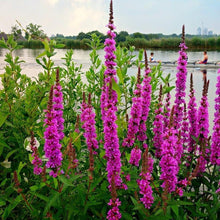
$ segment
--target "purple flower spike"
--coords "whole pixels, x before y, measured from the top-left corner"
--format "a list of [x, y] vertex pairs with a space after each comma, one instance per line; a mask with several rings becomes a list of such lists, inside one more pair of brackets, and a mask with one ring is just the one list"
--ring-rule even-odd
[[117, 220], [121, 219], [121, 214], [118, 207], [122, 204], [121, 203], [117, 197], [116, 201], [113, 201], [111, 198], [110, 201], [108, 204], [109, 206], [113, 206], [112, 207], [108, 212], [107, 215], [107, 219], [110, 220]]
[[46, 158], [48, 158], [46, 165], [47, 168], [51, 168], [52, 170], [50, 173], [51, 176], [56, 177], [60, 168], [62, 161], [61, 144], [59, 143], [60, 137], [57, 127], [57, 121], [55, 117], [56, 113], [54, 110], [53, 105], [53, 87], [52, 85], [50, 92], [47, 110], [46, 111], [46, 116], [45, 123], [46, 129], [44, 133], [44, 137], [45, 141], [44, 149]]
[[43, 171], [41, 167], [40, 167], [42, 164], [42, 160], [40, 159], [36, 145], [36, 142], [32, 131], [31, 135], [31, 139], [30, 143], [31, 149], [33, 152], [32, 157], [34, 157], [33, 161], [32, 159], [32, 163], [34, 166], [34, 174], [36, 175], [40, 175], [42, 172]]
[[144, 197], [140, 198], [140, 201], [144, 204], [145, 208], [150, 209], [150, 208], [152, 205], [154, 200], [153, 196], [153, 192], [151, 187], [150, 184], [152, 175], [151, 174], [153, 170], [153, 160], [148, 153], [148, 150], [147, 147], [143, 155], [142, 170], [141, 175], [140, 173], [141, 179], [142, 180], [138, 179], [137, 182], [139, 186], [140, 190], [140, 192], [139, 193]]
[[142, 114], [139, 129], [138, 135], [137, 137], [139, 141], [143, 141], [147, 139], [146, 132], [147, 128], [146, 127], [146, 123], [148, 116], [150, 107], [151, 99], [151, 94], [152, 88], [150, 82], [151, 82], [151, 78], [149, 75], [149, 74], [151, 71], [149, 67], [148, 66], [147, 58], [147, 54], [145, 50], [145, 73], [143, 81], [142, 93]]
[[[84, 135], [88, 148], [89, 151], [98, 149], [98, 141], [95, 139], [97, 138], [95, 126], [95, 114], [93, 108], [91, 104], [91, 94], [89, 94], [88, 104], [85, 103], [85, 98], [84, 98], [81, 109], [82, 113], [81, 114], [81, 120], [83, 123], [82, 128], [85, 130]], [[85, 96], [86, 95], [82, 96], [85, 97]], [[93, 153], [95, 153], [94, 151]]]
[[[196, 137], [198, 136], [198, 127], [197, 110], [196, 99], [194, 95], [193, 82], [193, 76], [191, 73], [190, 84], [190, 96], [189, 94], [190, 99], [188, 105], [188, 111], [189, 127], [189, 131], [188, 148], [188, 152], [191, 154], [195, 151], [196, 147], [196, 142], [193, 138], [193, 136]], [[190, 157], [189, 160], [191, 160]]]
[[63, 110], [63, 97], [62, 88], [59, 82], [59, 68], [57, 68], [56, 77], [56, 83], [54, 87], [53, 106], [55, 114], [54, 116], [57, 121], [57, 128], [59, 135], [59, 139], [62, 140], [64, 136], [63, 129], [64, 131], [64, 127]]
[[[219, 74], [217, 78], [216, 91], [216, 95], [217, 97], [215, 99], [215, 112], [214, 116], [215, 116], [214, 120], [214, 124], [212, 138], [211, 151], [210, 160], [213, 165], [217, 165], [220, 166], [220, 76]], [[219, 68], [218, 73], [220, 73], [220, 69]]]
[[134, 91], [135, 97], [132, 98], [131, 117], [129, 120], [128, 125], [128, 129], [127, 138], [125, 138], [122, 144], [122, 146], [126, 146], [129, 147], [133, 146], [134, 143], [136, 138], [136, 134], [138, 133], [141, 119], [142, 115], [142, 101], [141, 92], [142, 88], [140, 82], [140, 66], [138, 69], [137, 83], [136, 88]]
[[177, 182], [177, 176], [179, 169], [178, 162], [176, 158], [176, 151], [175, 147], [177, 144], [178, 140], [175, 129], [173, 128], [171, 128], [167, 130], [164, 135], [164, 140], [162, 145], [162, 149], [161, 151], [162, 157], [160, 161], [161, 173], [160, 179], [164, 181], [162, 185], [162, 188], [167, 189], [168, 192], [170, 193], [174, 191], [175, 191], [176, 186]]
[[162, 96], [162, 86], [160, 86], [160, 90], [159, 99], [158, 107], [155, 111], [155, 119], [153, 123], [154, 129], [153, 127], [154, 139], [153, 137], [154, 146], [156, 149], [155, 156], [158, 158], [162, 157], [161, 156], [161, 148], [163, 141], [163, 129], [164, 131], [163, 123], [164, 119], [163, 115], [162, 102], [161, 100]]
[[161, 168], [161, 174], [160, 179], [163, 180], [162, 188], [164, 188], [164, 192], [166, 192], [170, 193], [175, 191], [177, 182], [177, 175], [179, 170], [179, 166], [178, 163], [180, 162], [181, 154], [180, 152], [182, 151], [180, 137], [178, 140], [177, 130], [172, 127], [173, 125], [173, 117], [174, 107], [173, 107], [170, 118], [170, 121], [168, 129], [166, 131], [163, 136], [163, 142], [161, 148], [161, 154], [162, 156], [159, 164]]
[[106, 69], [104, 75], [104, 84], [102, 89], [101, 100], [101, 105], [102, 115], [104, 130], [104, 141], [105, 157], [107, 160], [107, 173], [108, 171], [107, 177], [110, 185], [109, 187], [111, 191], [111, 183], [113, 175], [116, 188], [122, 188], [122, 180], [120, 176], [121, 170], [121, 154], [119, 148], [119, 141], [117, 133], [117, 127], [116, 123], [117, 117], [116, 118], [117, 105], [116, 107], [117, 101], [117, 94], [112, 88], [112, 82], [114, 79], [116, 83], [116, 76], [115, 64], [114, 57], [115, 59], [114, 51], [116, 50], [115, 45], [115, 33], [112, 31], [116, 28], [113, 24], [113, 17], [112, 0], [110, 6], [110, 17], [108, 27], [109, 27], [108, 36], [105, 42], [106, 62], [105, 61]]
[[136, 147], [131, 150], [131, 156], [129, 162], [130, 164], [134, 164], [133, 165], [138, 167], [139, 166], [139, 162], [141, 158], [141, 151], [138, 147], [137, 145]]
[[208, 93], [209, 80], [208, 83], [205, 76], [204, 80], [204, 84], [203, 93], [200, 103], [200, 106], [198, 112], [198, 133], [200, 142], [199, 153], [199, 171], [197, 172], [203, 172], [205, 171], [205, 167], [207, 163], [207, 156], [210, 152], [209, 153], [209, 149], [207, 149], [208, 145], [209, 126], [208, 104], [207, 91]]
[[189, 130], [189, 126], [187, 113], [186, 109], [186, 105], [184, 102], [184, 111], [183, 120], [181, 132], [182, 140], [184, 148], [186, 149], [188, 144], [189, 132], [188, 134]]
[[176, 97], [175, 101], [174, 120], [174, 127], [178, 129], [181, 127], [183, 116], [183, 108], [185, 101], [185, 91], [186, 87], [187, 65], [187, 55], [185, 51], [187, 48], [185, 44], [185, 28], [183, 24], [182, 33], [182, 42], [179, 47], [180, 47], [179, 55], [180, 55], [178, 59], [178, 64], [177, 69], [178, 71], [176, 75], [176, 92], [175, 97]]
[[[168, 126], [169, 124], [170, 110], [171, 112], [170, 105], [170, 101], [171, 97], [170, 92], [168, 92], [166, 98], [165, 102], [164, 115], [164, 128], [165, 130]], [[169, 84], [168, 85], [169, 87]]]

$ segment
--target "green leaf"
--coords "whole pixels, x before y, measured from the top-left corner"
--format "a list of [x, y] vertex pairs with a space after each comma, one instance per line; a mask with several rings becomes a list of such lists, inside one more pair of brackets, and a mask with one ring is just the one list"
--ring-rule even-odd
[[178, 218], [179, 214], [179, 209], [177, 205], [173, 205], [172, 207], [171, 205], [171, 208]]
[[22, 169], [26, 164], [27, 163], [20, 162], [18, 167], [17, 174], [19, 174]]
[[31, 192], [32, 191], [35, 191], [39, 189], [40, 189], [46, 185], [45, 183], [40, 183], [40, 185], [35, 185], [30, 187]]
[[9, 115], [8, 113], [0, 112], [0, 127], [3, 125]]
[[34, 158], [32, 155], [33, 154], [28, 154], [29, 160], [31, 162], [31, 164]]
[[169, 92], [175, 88], [175, 86], [170, 86], [172, 87], [166, 87], [165, 91], [163, 91], [163, 94], [165, 94]]
[[135, 198], [131, 196], [132, 197], [130, 197], [135, 207], [134, 210], [138, 210], [142, 208], [141, 207], [140, 202], [139, 204]]
[[5, 209], [2, 217], [4, 218], [2, 219], [7, 219], [10, 214], [15, 207], [22, 201], [22, 196], [20, 195], [16, 197], [9, 206], [5, 207], [7, 208]]
[[113, 78], [112, 79], [112, 89], [116, 91], [118, 97], [118, 101], [120, 104], [121, 97], [121, 93], [119, 85], [117, 84]]
[[17, 149], [10, 151], [6, 156], [5, 160], [6, 159], [7, 159], [13, 154], [19, 150]]
[[62, 175], [58, 177], [59, 180], [67, 186], [74, 186], [72, 177], [71, 179], [68, 179], [64, 176]]
[[46, 55], [47, 53], [45, 50], [44, 52], [40, 54], [35, 58], [37, 59], [42, 57]]
[[0, 202], [0, 207], [6, 205], [6, 202], [2, 200]]
[[34, 192], [29, 192], [32, 194], [35, 196], [36, 196], [41, 199], [45, 201], [46, 203], [50, 200], [49, 199], [47, 196]]
[[194, 203], [185, 201], [175, 201], [171, 203], [168, 204], [179, 205], [188, 205], [189, 206], [194, 205]]
[[7, 45], [4, 39], [2, 37], [2, 40], [0, 40], [0, 47], [8, 49]]
[[50, 51], [50, 48], [49, 43], [47, 39], [45, 39], [41, 42], [44, 44], [44, 47], [46, 51]]
[[59, 49], [65, 47], [65, 44], [58, 44], [54, 46], [54, 47]]
[[122, 219], [129, 220], [133, 220], [133, 218], [129, 213], [121, 211], [122, 217]]
[[3, 180], [0, 185], [1, 187], [5, 186], [6, 183], [8, 179], [7, 178]]
[[9, 150], [10, 148], [4, 141], [0, 139], [0, 155], [1, 157], [4, 147], [7, 147]]
[[77, 132], [73, 132], [71, 135], [72, 139], [73, 139], [73, 143], [77, 148], [78, 151], [80, 151], [81, 147], [81, 141], [80, 137], [81, 137], [83, 133], [81, 132], [79, 135]]
[[58, 204], [58, 200], [60, 193], [58, 192], [54, 192], [53, 195], [48, 198], [48, 201], [44, 210], [43, 215], [44, 217], [46, 215], [50, 208], [50, 207], [55, 205], [56, 207]]
[[55, 189], [57, 189], [58, 185], [58, 182], [56, 178], [53, 178], [54, 184]]
[[119, 83], [122, 83], [123, 85], [123, 79], [122, 72], [120, 68], [118, 68], [117, 71], [117, 75], [119, 79]]

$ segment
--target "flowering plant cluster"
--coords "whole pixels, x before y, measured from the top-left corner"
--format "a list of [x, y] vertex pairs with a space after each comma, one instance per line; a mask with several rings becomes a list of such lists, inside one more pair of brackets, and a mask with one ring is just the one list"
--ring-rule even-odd
[[[2, 176], [0, 184], [3, 188], [0, 200], [0, 213], [4, 219], [104, 219], [114, 220], [125, 219], [184, 219], [219, 219], [220, 179], [219, 169], [220, 163], [219, 144], [220, 136], [220, 76], [217, 77], [213, 134], [209, 133], [210, 128], [208, 108], [208, 81], [204, 76], [204, 86], [201, 101], [197, 108], [192, 75], [190, 80], [189, 103], [186, 98], [187, 58], [185, 40], [185, 28], [183, 28], [177, 69], [175, 99], [172, 99], [173, 92], [169, 75], [165, 78], [160, 65], [150, 68], [147, 62], [147, 54], [145, 50], [145, 66], [142, 62], [144, 52], [140, 49], [138, 58], [132, 55], [133, 49], [116, 48], [116, 34], [113, 19], [113, 5], [111, 0], [107, 37], [104, 43], [105, 59], [103, 66], [96, 50], [101, 44], [97, 36], [92, 38], [91, 45], [93, 49], [91, 53], [92, 67], [85, 73], [86, 83], [79, 69], [71, 59], [72, 53], [67, 51], [64, 67], [55, 68], [51, 58], [54, 52], [53, 44], [46, 41], [42, 61], [48, 65], [42, 65], [45, 70], [36, 81], [23, 77], [13, 83], [20, 74], [12, 75], [21, 68], [11, 56], [10, 52], [6, 61], [11, 63], [6, 67], [7, 73], [3, 78], [3, 91], [1, 100], [0, 123], [1, 132], [0, 139], [0, 155], [5, 158], [0, 164], [3, 168], [1, 172]], [[134, 69], [134, 63], [138, 69], [138, 77], [131, 76], [128, 68]], [[27, 142], [31, 133], [30, 147], [19, 148], [23, 142]], [[8, 46], [9, 50], [16, 45], [11, 38], [13, 44]], [[35, 139], [39, 139], [39, 147]], [[17, 87], [22, 82], [26, 84]], [[87, 101], [84, 94], [88, 94]]]

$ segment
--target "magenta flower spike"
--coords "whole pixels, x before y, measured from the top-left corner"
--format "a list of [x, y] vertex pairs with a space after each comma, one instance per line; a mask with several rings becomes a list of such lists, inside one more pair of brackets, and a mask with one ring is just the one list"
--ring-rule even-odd
[[33, 158], [32, 163], [34, 166], [34, 174], [36, 175], [40, 175], [42, 172], [43, 171], [41, 165], [42, 167], [42, 161], [39, 156], [37, 147], [36, 146], [36, 142], [32, 131], [31, 133], [31, 139], [30, 144], [32, 152], [33, 150], [32, 156], [34, 159]]
[[105, 157], [107, 158], [107, 169], [108, 173], [107, 177], [110, 185], [113, 173], [114, 176], [116, 187], [121, 187], [122, 181], [120, 176], [121, 168], [121, 163], [120, 159], [121, 155], [119, 148], [119, 141], [117, 133], [116, 117], [117, 105], [116, 107], [117, 101], [117, 94], [112, 88], [112, 80], [115, 80], [116, 71], [113, 67], [117, 64], [114, 61], [115, 57], [114, 52], [116, 50], [115, 45], [115, 41], [114, 39], [116, 35], [113, 31], [115, 27], [113, 23], [113, 15], [112, 0], [110, 6], [110, 17], [108, 26], [109, 30], [108, 32], [108, 37], [105, 42], [105, 49], [106, 53], [105, 57], [106, 59], [105, 66], [106, 64], [105, 77], [105, 84], [106, 82], [105, 89], [105, 96], [104, 103], [102, 103], [105, 108], [104, 127], [104, 148], [106, 151]]
[[112, 206], [112, 208], [108, 211], [106, 219], [107, 218], [109, 220], [117, 220], [121, 219], [121, 214], [118, 207], [121, 205], [121, 200], [120, 202], [118, 198], [117, 197], [115, 201], [114, 202], [111, 198], [110, 201], [108, 204], [110, 206]]
[[155, 111], [155, 116], [156, 114], [153, 124], [153, 130], [154, 136], [153, 141], [155, 149], [156, 149], [155, 154], [156, 157], [159, 158], [161, 157], [161, 148], [163, 141], [163, 133], [164, 129], [163, 124], [164, 119], [162, 105], [162, 86], [161, 84], [160, 89], [159, 100], [158, 107]]
[[62, 156], [60, 140], [60, 136], [58, 132], [58, 128], [56, 116], [56, 112], [54, 111], [53, 104], [53, 87], [52, 85], [50, 92], [47, 110], [46, 109], [46, 114], [45, 125], [46, 129], [44, 133], [44, 137], [45, 141], [44, 147], [45, 155], [48, 160], [46, 163], [46, 167], [52, 169], [49, 174], [54, 177], [57, 177], [58, 173], [59, 170], [62, 163]]
[[125, 138], [122, 144], [122, 146], [126, 146], [129, 147], [133, 146], [134, 143], [136, 139], [136, 134], [138, 133], [142, 115], [142, 100], [141, 93], [142, 87], [140, 81], [140, 67], [138, 68], [138, 72], [136, 88], [134, 91], [134, 95], [135, 95], [132, 99], [131, 116], [130, 120], [129, 118], [128, 127], [127, 138]]
[[175, 132], [174, 128], [170, 128], [164, 135], [164, 140], [161, 153], [162, 153], [162, 157], [160, 161], [161, 173], [160, 179], [164, 181], [162, 185], [162, 188], [167, 188], [168, 192], [170, 193], [174, 191], [175, 191], [176, 186], [177, 182], [177, 176], [179, 169], [178, 162], [175, 157], [176, 153], [175, 147], [177, 143], [178, 139]]
[[198, 110], [198, 134], [200, 142], [199, 153], [199, 173], [205, 171], [205, 167], [207, 163], [208, 155], [210, 153], [208, 148], [208, 144], [209, 126], [209, 122], [208, 105], [209, 107], [207, 95], [208, 91], [209, 81], [207, 82], [206, 76], [204, 79], [204, 85], [202, 97], [200, 102], [200, 106]]
[[180, 139], [178, 139], [177, 130], [172, 127], [173, 123], [173, 113], [174, 109], [172, 109], [170, 120], [169, 127], [166, 131], [163, 136], [163, 142], [161, 148], [161, 154], [162, 156], [159, 164], [161, 168], [161, 174], [160, 179], [163, 180], [162, 188], [169, 193], [171, 193], [175, 191], [177, 183], [178, 182], [177, 175], [179, 171], [179, 166], [178, 164], [181, 157], [178, 151], [180, 150], [181, 152], [181, 149], [179, 149], [181, 144]]
[[[116, 49], [115, 45], [116, 43], [114, 39], [117, 35], [113, 32], [115, 28], [113, 21], [113, 9], [112, 0], [111, 0], [110, 5], [110, 16], [108, 25], [109, 31], [107, 32], [108, 36], [104, 43], [105, 47], [105, 63], [106, 69], [104, 73], [104, 77], [105, 81], [102, 89], [101, 100], [101, 106], [104, 131], [104, 141], [105, 157], [107, 160], [107, 176], [109, 184], [109, 188], [111, 192], [116, 191], [116, 189], [123, 187], [122, 180], [120, 176], [121, 172], [121, 153], [119, 149], [119, 140], [117, 132], [117, 127], [116, 122], [117, 118], [116, 114], [117, 108], [117, 93], [112, 88], [112, 81], [117, 82], [116, 76], [116, 72], [115, 68], [116, 64], [114, 60], [116, 57], [114, 53]], [[120, 203], [119, 199], [113, 196], [109, 204], [112, 208], [108, 211], [107, 215], [107, 219], [111, 220], [116, 219], [120, 219], [121, 217], [118, 207]]]
[[[171, 96], [169, 91], [166, 96], [165, 102], [164, 115], [164, 129], [168, 128], [169, 123], [170, 111], [171, 111], [170, 106], [170, 104]], [[169, 84], [168, 85], [169, 87]]]
[[186, 108], [186, 104], [184, 102], [184, 112], [182, 126], [181, 132], [182, 142], [185, 150], [187, 148], [189, 140], [188, 141], [189, 137], [189, 128], [188, 117]]
[[119, 207], [121, 204], [120, 200], [117, 197], [117, 195], [115, 181], [115, 177], [113, 173], [111, 181], [111, 195], [112, 197], [109, 202], [108, 205], [111, 206], [111, 209], [108, 211], [107, 216], [106, 218], [110, 220], [117, 220], [121, 219], [121, 214], [119, 210]]
[[140, 175], [141, 177], [142, 178], [137, 180], [138, 185], [140, 190], [139, 192], [142, 196], [140, 199], [140, 200], [144, 205], [146, 209], [150, 209], [150, 208], [152, 205], [154, 200], [153, 195], [153, 191], [150, 185], [152, 175], [153, 167], [153, 160], [149, 154], [148, 153], [148, 149], [147, 147], [143, 155], [142, 170], [141, 174]]
[[174, 119], [174, 127], [178, 129], [181, 127], [183, 116], [183, 111], [185, 100], [186, 79], [187, 75], [187, 55], [185, 51], [187, 48], [185, 44], [185, 28], [183, 24], [182, 31], [182, 43], [180, 43], [180, 49], [179, 53], [178, 64], [177, 69], [178, 71], [176, 75], [176, 89], [175, 100]]
[[147, 139], [146, 132], [147, 128], [146, 127], [146, 123], [148, 116], [150, 107], [151, 99], [151, 94], [152, 88], [150, 82], [151, 82], [151, 78], [149, 75], [149, 74], [151, 71], [149, 67], [148, 68], [147, 54], [145, 50], [145, 73], [144, 78], [142, 84], [143, 84], [142, 89], [141, 96], [142, 94], [142, 112], [139, 129], [137, 137], [139, 141], [144, 141]]
[[216, 89], [215, 107], [215, 112], [214, 116], [215, 116], [214, 120], [214, 124], [212, 137], [211, 150], [210, 160], [213, 165], [217, 165], [220, 166], [220, 68], [218, 71], [218, 75], [219, 74], [217, 78]]
[[138, 167], [139, 166], [139, 162], [141, 158], [141, 151], [138, 147], [137, 145], [136, 147], [131, 150], [131, 156], [129, 162], [131, 164]]
[[[192, 154], [196, 149], [196, 141], [192, 138], [195, 137], [197, 138], [198, 134], [198, 122], [196, 98], [195, 99], [194, 92], [195, 92], [193, 88], [193, 76], [191, 73], [190, 82], [190, 96], [189, 94], [190, 99], [188, 105], [188, 111], [189, 129], [188, 146], [188, 153]], [[189, 163], [191, 161], [190, 157], [189, 159]]]
[[63, 129], [64, 131], [64, 126], [63, 111], [64, 107], [63, 106], [63, 97], [62, 88], [59, 82], [59, 68], [57, 68], [56, 77], [56, 83], [54, 87], [53, 106], [55, 114], [54, 116], [57, 121], [57, 128], [59, 136], [59, 139], [62, 140], [64, 136]]
[[88, 103], [88, 105], [85, 101], [85, 94], [83, 94], [83, 102], [81, 108], [82, 113], [81, 114], [81, 120], [83, 124], [82, 127], [85, 130], [84, 135], [88, 148], [89, 152], [91, 150], [93, 150], [93, 153], [96, 153], [95, 150], [98, 149], [98, 142], [96, 138], [97, 138], [95, 124], [95, 115], [94, 110], [91, 104], [91, 94], [89, 94]]

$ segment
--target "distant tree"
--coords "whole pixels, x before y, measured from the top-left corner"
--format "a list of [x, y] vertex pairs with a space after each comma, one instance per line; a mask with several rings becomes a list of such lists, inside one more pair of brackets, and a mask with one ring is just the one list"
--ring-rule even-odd
[[118, 33], [116, 37], [116, 42], [125, 42], [127, 37], [129, 36], [128, 32], [126, 31], [122, 31]]
[[145, 38], [146, 40], [159, 39], [163, 37], [163, 34], [157, 33], [159, 34], [154, 34], [150, 33], [152, 34], [145, 34]]
[[144, 34], [143, 34], [139, 32], [136, 32], [132, 34], [132, 37], [135, 38], [145, 38]]
[[30, 35], [33, 38], [37, 39], [40, 38], [42, 39], [47, 37], [47, 36], [41, 28], [40, 30], [41, 26], [36, 24], [30, 23], [30, 24], [26, 26], [27, 33], [26, 31], [25, 36], [25, 38], [28, 39]]
[[171, 35], [171, 37], [176, 38], [178, 37], [178, 35], [174, 33], [174, 34]]
[[91, 38], [92, 34], [94, 34], [100, 38], [102, 42], [105, 38], [105, 35], [102, 33], [96, 30], [94, 31], [89, 32], [86, 34], [90, 36], [89, 40], [90, 39], [91, 41], [92, 37]]
[[80, 32], [76, 37], [76, 39], [80, 40], [87, 39], [91, 40], [92, 39], [91, 35], [93, 34], [97, 34], [95, 35], [98, 36], [101, 40], [101, 42], [105, 42], [104, 41], [106, 37], [105, 35], [100, 32], [96, 30], [95, 31], [87, 32], [88, 33]]
[[74, 36], [65, 36], [66, 39], [76, 39], [78, 37]]
[[59, 38], [64, 38], [64, 35], [62, 34], [56, 34], [56, 36], [54, 37]]
[[21, 37], [22, 37], [22, 31], [20, 27], [19, 29], [19, 26], [15, 24], [15, 25], [11, 27], [11, 34], [13, 34], [15, 39], [17, 39]]
[[90, 36], [83, 32], [81, 32], [77, 35], [76, 39], [80, 40], [88, 38], [87, 39], [91, 38], [90, 37]]

